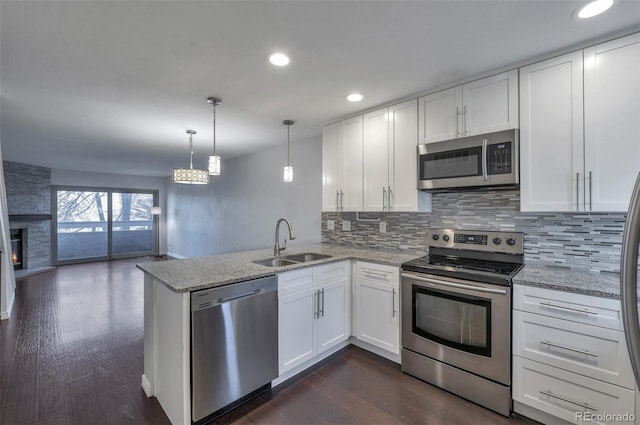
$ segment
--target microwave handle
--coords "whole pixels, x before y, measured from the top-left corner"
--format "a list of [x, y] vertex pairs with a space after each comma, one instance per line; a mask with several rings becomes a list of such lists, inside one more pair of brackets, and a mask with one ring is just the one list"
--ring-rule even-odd
[[482, 164], [483, 178], [484, 182], [489, 180], [488, 173], [488, 166], [487, 147], [487, 143], [488, 141], [485, 137], [482, 141]]

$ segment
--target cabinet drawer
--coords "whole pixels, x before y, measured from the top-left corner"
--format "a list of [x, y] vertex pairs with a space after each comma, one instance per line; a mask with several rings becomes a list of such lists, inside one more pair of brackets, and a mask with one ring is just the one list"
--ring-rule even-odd
[[391, 266], [369, 263], [361, 262], [357, 262], [356, 279], [361, 280], [361, 279], [371, 281], [397, 286], [399, 286], [399, 268]]
[[296, 292], [315, 287], [318, 283], [317, 278], [317, 268], [312, 267], [302, 269], [279, 274], [278, 275], [278, 295], [279, 297]]
[[624, 334], [620, 331], [573, 322], [515, 310], [514, 316], [513, 354], [526, 358], [627, 388], [634, 389], [634, 382], [630, 362], [628, 358]]
[[[573, 423], [589, 422], [604, 423], [593, 420], [599, 415], [633, 415], [635, 406], [635, 395], [633, 391], [592, 379], [516, 356], [514, 356], [514, 389], [513, 398], [517, 401]], [[608, 419], [607, 424], [628, 422], [616, 422]], [[587, 420], [589, 414], [593, 419]]]
[[340, 281], [346, 279], [350, 279], [351, 273], [351, 260], [344, 260], [346, 261], [335, 262], [323, 265], [317, 267], [318, 279], [318, 283], [321, 285], [335, 282]]
[[618, 330], [622, 330], [621, 313], [619, 300], [591, 296], [522, 285], [514, 285], [514, 309], [567, 320]]

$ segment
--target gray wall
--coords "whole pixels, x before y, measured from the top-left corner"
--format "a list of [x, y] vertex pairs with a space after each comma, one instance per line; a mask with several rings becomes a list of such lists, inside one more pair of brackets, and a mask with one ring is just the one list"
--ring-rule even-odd
[[[229, 160], [222, 159], [222, 174], [213, 178], [209, 185], [185, 185], [170, 183], [168, 187], [167, 207], [168, 253], [181, 257], [192, 257], [272, 247], [274, 243], [275, 223], [281, 216], [291, 219], [297, 239], [288, 243], [292, 246], [320, 242], [321, 208], [321, 136], [307, 140], [291, 143], [291, 164], [294, 168], [294, 181], [284, 184], [282, 174], [286, 159], [286, 145], [257, 152], [253, 154]], [[287, 235], [283, 225], [281, 240]]]
[[[426, 230], [430, 227], [437, 228], [499, 230], [524, 232], [525, 261], [577, 268], [587, 268], [594, 271], [619, 271], [621, 242], [626, 214], [622, 213], [532, 213], [520, 212], [520, 193], [516, 190], [464, 192], [433, 194], [432, 213], [375, 213], [361, 214], [361, 218], [380, 218], [387, 223], [387, 233], [379, 233], [379, 223], [355, 222], [355, 213], [323, 213], [322, 241], [357, 246], [375, 246], [388, 249], [412, 251], [423, 253], [427, 250]], [[352, 232], [346, 232], [341, 230], [343, 220], [352, 220]], [[335, 219], [335, 230], [326, 230], [327, 219]]]

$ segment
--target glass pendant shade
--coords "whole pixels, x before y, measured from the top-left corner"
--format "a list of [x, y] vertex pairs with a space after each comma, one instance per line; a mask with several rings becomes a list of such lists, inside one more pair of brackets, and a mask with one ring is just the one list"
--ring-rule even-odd
[[207, 171], [193, 168], [193, 136], [197, 132], [193, 130], [186, 130], [187, 134], [189, 134], [190, 160], [190, 168], [179, 168], [173, 169], [172, 180], [173, 182], [183, 184], [209, 184], [209, 175]]
[[294, 124], [294, 120], [283, 120], [283, 124], [287, 126], [287, 164], [284, 168], [283, 178], [284, 182], [293, 182], [293, 168], [290, 164], [290, 126]]
[[284, 169], [284, 182], [292, 182], [293, 180], [293, 167], [291, 166], [285, 166]]
[[213, 106], [213, 154], [209, 156], [208, 174], [216, 176], [221, 174], [221, 157], [216, 155], [216, 106], [221, 104], [222, 100], [220, 98], [212, 97], [208, 97], [206, 102]]
[[209, 175], [220, 175], [221, 171], [221, 160], [219, 156], [215, 156], [211, 155], [213, 156], [209, 156], [209, 160], [208, 171]]

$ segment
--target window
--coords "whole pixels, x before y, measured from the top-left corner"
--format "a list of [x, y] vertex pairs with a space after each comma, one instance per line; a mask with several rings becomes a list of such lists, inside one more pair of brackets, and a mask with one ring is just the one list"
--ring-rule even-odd
[[147, 191], [55, 187], [53, 191], [55, 217], [53, 245], [53, 261], [58, 264], [102, 259], [121, 258], [152, 254], [157, 251], [155, 235], [157, 231], [150, 209], [157, 204], [157, 192]]

